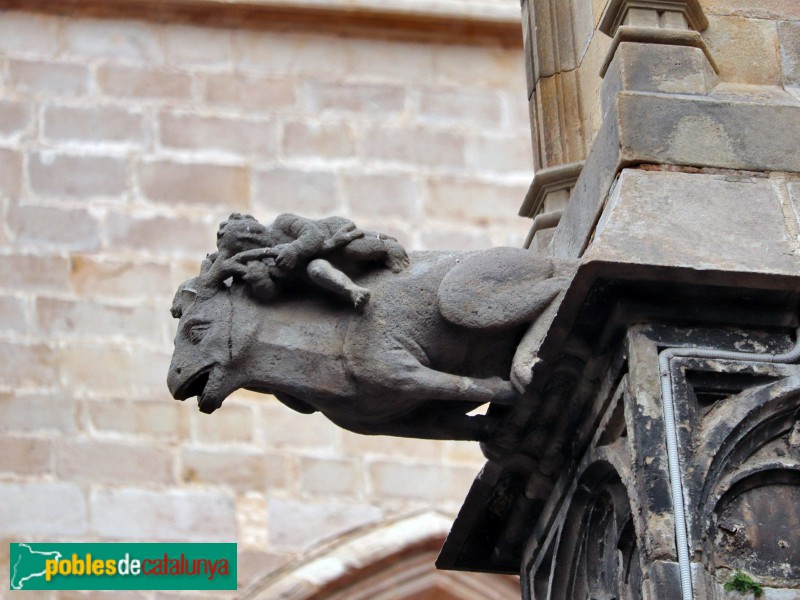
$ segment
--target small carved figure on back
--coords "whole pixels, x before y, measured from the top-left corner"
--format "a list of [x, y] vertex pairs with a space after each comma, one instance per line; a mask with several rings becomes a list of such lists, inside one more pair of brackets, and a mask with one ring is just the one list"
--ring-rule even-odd
[[[252, 293], [260, 300], [268, 302], [276, 297], [282, 284], [294, 284], [311, 283], [351, 302], [358, 310], [369, 300], [370, 290], [354, 283], [344, 271], [362, 268], [361, 263], [381, 264], [397, 273], [409, 265], [408, 256], [402, 246], [392, 237], [358, 229], [351, 220], [340, 217], [330, 217], [319, 220], [313, 220], [288, 213], [279, 215], [271, 225], [265, 227], [250, 215], [234, 213], [220, 224], [217, 234], [217, 252], [209, 255], [201, 266], [201, 277], [212, 281], [224, 274], [228, 277], [238, 277], [248, 284]], [[180, 317], [180, 290], [173, 307], [173, 316]], [[195, 285], [200, 282], [194, 279], [186, 284]]]

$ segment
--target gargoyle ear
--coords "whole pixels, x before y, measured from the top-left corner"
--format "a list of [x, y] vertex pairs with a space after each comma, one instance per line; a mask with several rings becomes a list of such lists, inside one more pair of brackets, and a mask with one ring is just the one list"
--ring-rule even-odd
[[182, 316], [184, 307], [192, 303], [197, 298], [197, 291], [192, 288], [184, 287], [179, 290], [174, 297], [172, 306], [170, 310], [171, 313], [174, 318], [178, 319]]

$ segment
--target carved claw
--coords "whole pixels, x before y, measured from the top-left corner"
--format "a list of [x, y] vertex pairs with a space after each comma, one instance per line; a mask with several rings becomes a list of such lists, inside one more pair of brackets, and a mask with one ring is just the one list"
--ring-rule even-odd
[[399, 243], [392, 239], [385, 239], [384, 242], [387, 249], [387, 253], [385, 261], [386, 266], [393, 272], [396, 273], [403, 271], [410, 266], [410, 260], [404, 248]]

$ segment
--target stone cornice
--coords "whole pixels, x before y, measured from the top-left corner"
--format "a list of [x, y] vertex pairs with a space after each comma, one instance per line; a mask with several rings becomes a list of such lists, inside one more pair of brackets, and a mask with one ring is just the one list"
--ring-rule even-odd
[[522, 40], [518, 7], [484, 0], [472, 2], [449, 0], [0, 0], [0, 8], [42, 12], [65, 15], [117, 18], [133, 18], [161, 22], [186, 22], [204, 25], [299, 31], [315, 31], [407, 40], [521, 46]]

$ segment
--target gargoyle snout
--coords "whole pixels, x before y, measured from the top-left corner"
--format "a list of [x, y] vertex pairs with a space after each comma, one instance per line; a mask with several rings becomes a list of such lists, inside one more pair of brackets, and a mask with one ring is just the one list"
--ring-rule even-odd
[[167, 379], [167, 384], [170, 394], [175, 398], [177, 398], [177, 393], [180, 388], [183, 381], [181, 377], [183, 370], [182, 366], [178, 366], [173, 362], [169, 368]]

